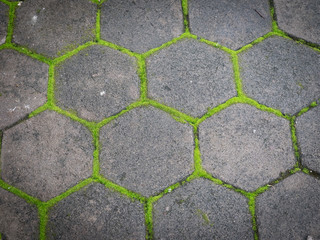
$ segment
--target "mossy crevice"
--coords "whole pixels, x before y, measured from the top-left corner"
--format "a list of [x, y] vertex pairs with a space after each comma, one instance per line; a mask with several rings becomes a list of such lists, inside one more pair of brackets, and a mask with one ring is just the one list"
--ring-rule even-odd
[[190, 31], [190, 26], [188, 6], [188, 0], [181, 0], [181, 4], [182, 8], [183, 17], [184, 31], [187, 33], [191, 32]]

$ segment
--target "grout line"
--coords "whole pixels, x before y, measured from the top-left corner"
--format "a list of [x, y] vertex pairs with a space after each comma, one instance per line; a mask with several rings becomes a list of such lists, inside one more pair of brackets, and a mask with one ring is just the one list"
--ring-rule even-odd
[[13, 38], [14, 18], [15, 20], [15, 11], [18, 5], [18, 2], [11, 2], [9, 5], [9, 20], [7, 30], [6, 43], [11, 43]]
[[39, 222], [39, 239], [41, 240], [45, 240], [46, 238], [46, 230], [48, 219], [48, 205], [45, 203], [43, 203], [38, 206]]
[[141, 55], [142, 56], [138, 56], [137, 60], [138, 66], [138, 70], [137, 72], [140, 79], [140, 100], [143, 101], [147, 99], [148, 85], [146, 69], [146, 61], [145, 57]]
[[234, 79], [237, 93], [238, 93], [238, 97], [246, 96], [245, 95], [243, 91], [243, 89], [242, 82], [240, 76], [240, 70], [239, 65], [238, 58], [237, 54], [233, 53], [232, 55], [231, 53], [231, 58], [233, 66], [234, 75]]
[[248, 203], [249, 211], [251, 215], [252, 228], [254, 235], [254, 240], [258, 240], [259, 238], [257, 222], [256, 211], [256, 196], [248, 196]]
[[300, 155], [300, 153], [297, 141], [296, 130], [296, 117], [294, 116], [290, 119], [290, 123], [291, 135], [292, 143], [296, 160], [297, 160], [297, 167], [302, 168], [301, 160]]
[[183, 19], [184, 29], [185, 33], [190, 33], [190, 24], [189, 17], [188, 4], [188, 0], [181, 0], [181, 3], [183, 15]]
[[154, 238], [153, 225], [153, 213], [152, 215], [153, 205], [152, 198], [148, 198], [144, 205], [145, 218], [146, 230], [146, 239], [148, 240], [152, 240]]
[[92, 132], [94, 145], [93, 160], [93, 175], [92, 173], [93, 178], [95, 178], [99, 175], [100, 171], [100, 165], [99, 156], [100, 148], [99, 131], [100, 129], [97, 127], [92, 130]]
[[100, 42], [99, 41], [101, 38], [101, 4], [98, 4], [97, 8], [96, 23], [96, 42]]

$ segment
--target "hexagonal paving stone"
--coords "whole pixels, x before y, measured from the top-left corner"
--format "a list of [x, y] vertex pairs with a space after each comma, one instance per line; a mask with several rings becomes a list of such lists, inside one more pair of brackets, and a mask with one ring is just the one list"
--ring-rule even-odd
[[0, 189], [0, 234], [3, 240], [8, 239], [27, 239], [25, 240], [38, 239], [39, 231], [37, 207], [29, 205], [26, 201], [11, 193], [1, 188]]
[[8, 23], [9, 14], [9, 6], [1, 2], [0, 3], [0, 45], [4, 43], [5, 43], [6, 39]]
[[182, 9], [180, 0], [168, 0], [164, 1], [152, 0], [109, 0], [101, 6], [101, 38], [114, 43], [125, 47], [133, 51], [141, 53], [149, 50], [153, 48], [158, 47], [176, 37], [182, 34], [184, 30]]
[[275, 0], [274, 3], [277, 17], [277, 21], [280, 28], [286, 32], [295, 36], [301, 38], [314, 43], [320, 44], [320, 2], [317, 0]]
[[185, 178], [189, 174], [191, 174], [193, 166], [193, 135], [191, 126], [177, 122], [168, 114], [152, 107], [136, 108], [118, 118], [102, 128], [100, 133], [101, 149], [100, 159], [101, 163], [101, 172], [107, 178], [122, 186], [147, 196], [158, 193], [170, 185]]
[[294, 114], [304, 107], [308, 106], [312, 102], [320, 97], [320, 84], [318, 76], [320, 75], [320, 54], [308, 47], [290, 40], [279, 37], [271, 37], [256, 45], [239, 55], [240, 74], [243, 82], [243, 89], [248, 96], [253, 98], [259, 102], [266, 105], [280, 110], [284, 113], [290, 114]]
[[1, 175], [3, 180], [33, 196], [45, 201], [65, 191], [69, 188], [77, 184], [77, 182], [90, 176], [93, 156], [93, 149], [92, 138], [89, 130], [77, 122], [57, 113], [50, 111], [46, 111], [4, 132], [2, 145], [1, 158]]
[[217, 105], [236, 95], [235, 85], [233, 79], [233, 74], [230, 56], [226, 53], [209, 45], [193, 40], [183, 40], [164, 49], [147, 59], [147, 71], [149, 86], [149, 96], [160, 102], [175, 108], [186, 113], [199, 117], [206, 113], [208, 109]]
[[188, 5], [189, 11], [190, 27], [192, 33], [218, 43], [232, 49], [236, 50], [258, 38], [271, 31], [271, 20], [268, 1], [266, 0], [233, 0], [227, 1], [213, 0], [209, 1], [205, 0], [189, 0]]
[[76, 111], [80, 117], [93, 121], [99, 121], [106, 117], [113, 115], [119, 112], [131, 103], [139, 98], [139, 80], [136, 67], [135, 58], [129, 56], [118, 51], [102, 46], [91, 46], [62, 63], [56, 69], [56, 91], [55, 96], [57, 100], [57, 105], [64, 109]]
[[46, 102], [46, 94], [48, 78], [48, 65], [12, 50], [6, 49], [0, 51], [0, 96], [0, 130], [11, 125], [27, 115]]
[[268, 239], [281, 239], [285, 240], [298, 239], [311, 239], [315, 240], [320, 238], [320, 181], [310, 176], [300, 172], [293, 175], [287, 178], [267, 191], [257, 197], [256, 204], [256, 212], [259, 234], [261, 240]]
[[79, 191], [71, 195], [59, 202], [53, 208], [49, 210], [48, 233], [48, 239], [79, 239], [79, 235], [83, 239], [145, 239], [144, 212], [143, 205], [137, 201], [133, 201], [126, 197], [108, 189], [101, 184], [95, 183], [85, 187]]
[[187, 239], [253, 239], [253, 233], [251, 223], [251, 217], [248, 206], [247, 199], [243, 196], [229, 189], [214, 184], [208, 180], [202, 179], [197, 179], [183, 186], [164, 196], [154, 204], [153, 214], [154, 218], [154, 233], [155, 239], [174, 239], [178, 240]]
[[301, 151], [301, 155], [302, 163], [306, 166], [315, 171], [320, 172], [320, 127], [319, 123], [320, 115], [320, 106], [310, 110], [297, 118], [296, 127], [297, 137], [299, 146]]
[[243, 104], [237, 104], [229, 107], [201, 123], [199, 129], [199, 135], [200, 149], [202, 156], [203, 166], [208, 172], [221, 179], [235, 186], [248, 191], [252, 191], [263, 185], [264, 185], [280, 176], [280, 173], [285, 171], [294, 166], [295, 162], [294, 152], [292, 146], [289, 121], [266, 112], [259, 110], [252, 106]]
[[70, 0], [66, 1], [62, 0], [48, 0], [44, 1], [40, 0], [29, 0], [22, 2], [21, 6], [17, 8], [16, 13], [15, 25], [13, 37], [13, 41], [16, 43], [27, 46], [37, 52], [50, 57], [55, 57], [60, 55], [75, 48], [79, 45], [91, 40], [94, 40], [95, 36], [96, 13], [97, 5], [87, 0]]

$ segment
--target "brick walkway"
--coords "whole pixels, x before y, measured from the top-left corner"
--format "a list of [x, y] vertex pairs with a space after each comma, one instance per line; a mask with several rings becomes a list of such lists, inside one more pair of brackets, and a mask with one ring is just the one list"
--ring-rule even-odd
[[0, 0], [0, 230], [0, 240], [51, 239], [163, 239], [182, 240], [189, 239], [320, 240], [320, 0], [105, 0], [26, 0], [22, 2], [11, 0]]

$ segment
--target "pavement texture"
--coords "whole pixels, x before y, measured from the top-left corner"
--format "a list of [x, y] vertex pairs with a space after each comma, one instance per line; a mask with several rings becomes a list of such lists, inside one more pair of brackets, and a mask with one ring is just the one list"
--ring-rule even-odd
[[0, 240], [41, 239], [136, 239], [183, 240], [187, 239], [320, 240], [320, 1], [316, 0], [75, 0], [27, 0], [23, 1], [0, 0]]

